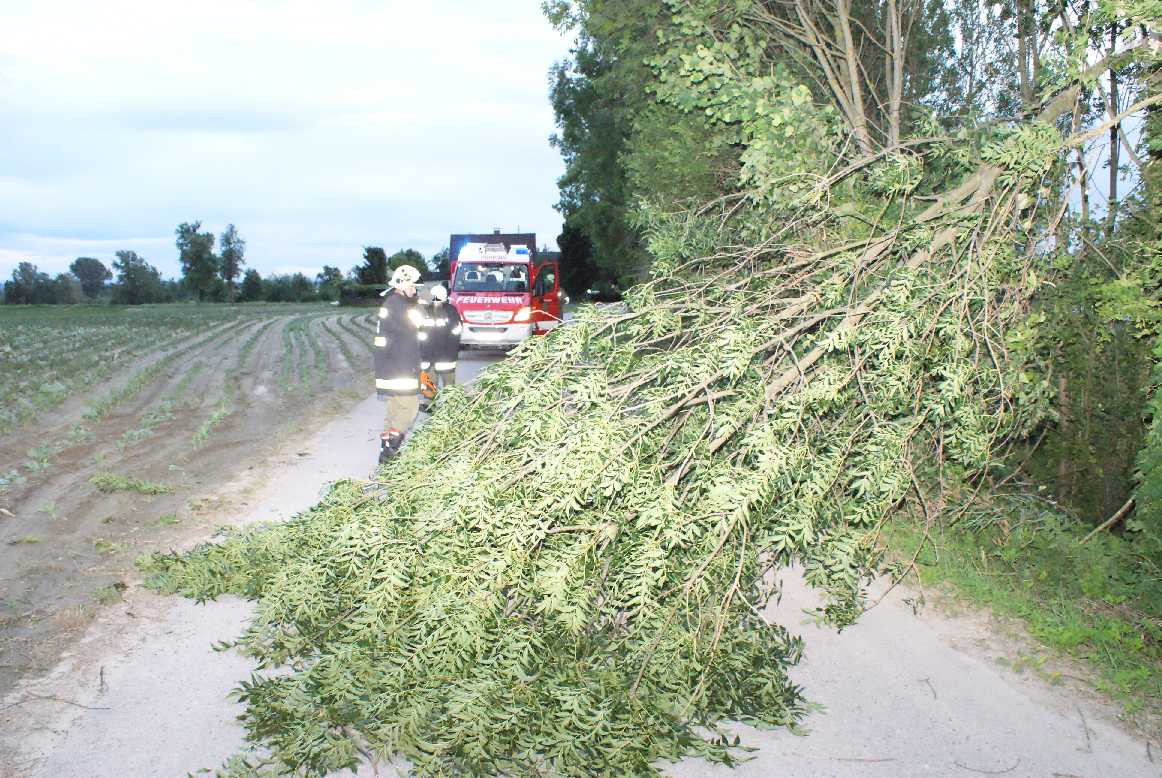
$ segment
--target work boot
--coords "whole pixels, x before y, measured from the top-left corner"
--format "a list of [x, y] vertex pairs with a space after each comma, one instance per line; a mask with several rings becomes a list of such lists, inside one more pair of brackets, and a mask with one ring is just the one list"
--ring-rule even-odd
[[381, 465], [386, 464], [390, 459], [396, 455], [402, 445], [404, 436], [403, 432], [396, 428], [392, 428], [381, 433], [380, 441], [381, 445], [378, 462]]

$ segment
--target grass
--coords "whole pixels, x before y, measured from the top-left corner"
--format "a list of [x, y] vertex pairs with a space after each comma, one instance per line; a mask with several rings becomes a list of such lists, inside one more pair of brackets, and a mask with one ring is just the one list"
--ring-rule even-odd
[[90, 478], [90, 483], [103, 493], [110, 493], [127, 491], [147, 495], [173, 494], [174, 487], [170, 485], [152, 482], [109, 472], [101, 472]]
[[[1134, 544], [1114, 535], [1099, 535], [1085, 545], [1078, 543], [1089, 528], [1048, 508], [1042, 503], [1018, 498], [999, 502], [992, 510], [968, 513], [952, 526], [925, 536], [912, 522], [898, 521], [884, 531], [889, 546], [903, 559], [917, 558], [915, 569], [923, 585], [941, 588], [962, 600], [1019, 620], [1029, 635], [1053, 652], [1068, 656], [1093, 669], [1092, 686], [1115, 700], [1130, 718], [1162, 716], [1162, 578], [1156, 561]], [[1041, 670], [1046, 657], [1033, 654], [1007, 661], [1016, 670], [1031, 669], [1052, 681], [1054, 673]]]
[[111, 605], [121, 601], [123, 592], [127, 590], [127, 585], [121, 581], [117, 581], [105, 586], [98, 588], [94, 593], [94, 597], [101, 605]]
[[8, 541], [8, 545], [16, 546], [17, 545], [27, 545], [38, 544], [42, 542], [42, 539], [37, 536], [31, 535], [22, 536], [14, 538]]
[[93, 541], [94, 550], [103, 555], [112, 555], [124, 550], [126, 545], [105, 539], [99, 538]]

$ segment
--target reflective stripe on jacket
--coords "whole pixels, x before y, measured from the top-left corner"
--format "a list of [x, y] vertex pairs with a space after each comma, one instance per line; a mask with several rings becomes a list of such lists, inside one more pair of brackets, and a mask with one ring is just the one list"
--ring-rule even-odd
[[455, 370], [460, 346], [462, 326], [460, 317], [454, 306], [449, 303], [433, 301], [429, 304], [427, 314], [431, 321], [430, 331], [431, 335], [425, 358], [429, 358], [435, 372], [449, 372]]
[[410, 298], [393, 289], [386, 297], [378, 313], [376, 336], [373, 342], [377, 394], [381, 396], [396, 396], [414, 394], [419, 390], [420, 335], [423, 316], [415, 298]]

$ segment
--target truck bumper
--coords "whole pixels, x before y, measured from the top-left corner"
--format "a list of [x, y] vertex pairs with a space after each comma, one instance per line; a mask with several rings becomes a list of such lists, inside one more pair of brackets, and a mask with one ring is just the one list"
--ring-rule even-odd
[[464, 323], [461, 338], [461, 346], [470, 346], [506, 348], [517, 344], [530, 336], [532, 331], [531, 324], [489, 325]]

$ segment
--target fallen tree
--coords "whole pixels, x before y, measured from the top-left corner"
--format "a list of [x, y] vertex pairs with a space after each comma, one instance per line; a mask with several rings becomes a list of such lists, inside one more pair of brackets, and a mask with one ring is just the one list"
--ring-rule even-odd
[[1053, 126], [1076, 103], [1080, 81], [1061, 88], [1031, 120], [994, 133], [980, 145], [934, 132], [853, 157], [816, 149], [811, 165], [832, 154], [822, 173], [774, 171], [770, 154], [783, 154], [760, 104], [795, 114], [785, 142], [815, 145], [828, 116], [812, 109], [798, 84], [773, 78], [732, 92], [715, 83], [737, 68], [738, 41], [693, 26], [689, 36], [714, 41], [671, 72], [692, 109], [756, 116], [744, 161], [745, 190], [688, 213], [646, 208], [653, 277], [627, 294], [624, 306], [583, 309], [572, 324], [526, 344], [470, 386], [443, 390], [434, 416], [376, 481], [339, 483], [319, 505], [287, 523], [237, 531], [185, 555], [158, 555], [143, 564], [152, 587], [205, 600], [230, 592], [258, 600], [256, 616], [236, 645], [279, 672], [253, 676], [239, 691], [254, 752], [233, 759], [226, 774], [322, 773], [369, 758], [405, 758], [417, 774], [652, 774], [659, 760], [694, 754], [729, 764], [738, 754], [718, 726], [729, 719], [770, 726], [794, 724], [806, 712], [803, 696], [786, 674], [802, 653], [800, 641], [769, 617], [776, 572], [795, 562], [828, 598], [821, 615], [842, 626], [860, 614], [863, 585], [882, 569], [878, 531], [907, 499], [945, 481], [975, 488], [1013, 434], [1045, 412], [1043, 379], [1022, 373], [1022, 320], [1037, 283], [1034, 248], [1052, 219], [1037, 215], [1044, 188], [1073, 142]]

